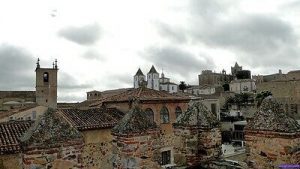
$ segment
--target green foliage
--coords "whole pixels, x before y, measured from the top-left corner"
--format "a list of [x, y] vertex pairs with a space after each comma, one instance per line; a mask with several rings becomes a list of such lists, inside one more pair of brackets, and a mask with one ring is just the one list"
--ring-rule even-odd
[[179, 89], [183, 92], [186, 88], [187, 90], [187, 86], [185, 82], [183, 81], [181, 81], [179, 85]]

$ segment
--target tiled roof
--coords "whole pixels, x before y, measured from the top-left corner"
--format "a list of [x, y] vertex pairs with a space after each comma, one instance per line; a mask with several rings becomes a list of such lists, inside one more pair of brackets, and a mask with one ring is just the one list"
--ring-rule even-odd
[[262, 103], [259, 109], [254, 115], [253, 119], [249, 121], [249, 122], [246, 127], [247, 130], [262, 130], [267, 131], [284, 132], [289, 133], [300, 132], [300, 126], [295, 119], [292, 118], [288, 116], [287, 115], [281, 107], [280, 105], [273, 97], [269, 96], [269, 97], [265, 98]]
[[22, 148], [35, 147], [51, 147], [58, 146], [62, 144], [66, 143], [71, 140], [78, 140], [82, 139], [82, 136], [78, 130], [77, 130], [68, 123], [65, 119], [61, 118], [56, 111], [52, 109], [48, 109], [42, 116], [38, 118], [32, 126], [32, 127], [27, 130], [22, 136], [20, 139], [20, 142], [22, 146]]
[[171, 94], [165, 91], [159, 91], [142, 87], [141, 88], [131, 89], [128, 90], [120, 94], [114, 95], [110, 97], [108, 97], [104, 99], [94, 103], [95, 104], [91, 104], [91, 106], [95, 106], [100, 105], [103, 103], [114, 102], [126, 102], [131, 101], [135, 99], [137, 99], [140, 101], [165, 101], [169, 100], [184, 101], [189, 101], [190, 99], [190, 97], [177, 94]]
[[120, 134], [128, 134], [145, 132], [150, 129], [157, 129], [157, 126], [155, 122], [150, 120], [146, 113], [139, 108], [139, 107], [136, 106], [128, 112], [122, 119], [112, 130], [113, 133]]
[[183, 113], [179, 116], [174, 124], [174, 126], [195, 126], [203, 128], [213, 128], [219, 125], [219, 122], [217, 118], [213, 113], [209, 111], [205, 105], [200, 101], [193, 101], [189, 103], [189, 106], [187, 111]]
[[0, 154], [7, 154], [16, 153], [20, 151], [19, 139], [28, 129], [31, 125], [34, 122], [30, 121], [12, 121], [10, 122], [0, 123]]
[[111, 109], [96, 108], [92, 109], [85, 110], [75, 109], [65, 109], [61, 110], [61, 114], [75, 127], [79, 130], [85, 130], [103, 128], [109, 128], [115, 126], [124, 115], [125, 114], [116, 109]]

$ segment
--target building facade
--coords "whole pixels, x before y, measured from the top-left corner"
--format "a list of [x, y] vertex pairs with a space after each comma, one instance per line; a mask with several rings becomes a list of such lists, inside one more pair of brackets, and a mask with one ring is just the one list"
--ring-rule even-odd
[[46, 106], [47, 107], [56, 108], [57, 106], [57, 75], [58, 69], [57, 62], [56, 60], [54, 64], [53, 62], [53, 68], [41, 68], [39, 62], [39, 58], [38, 60], [36, 70], [36, 101], [38, 105]]
[[167, 91], [170, 93], [177, 93], [178, 91], [178, 85], [172, 82], [170, 82], [170, 78], [165, 77], [164, 73], [161, 74], [161, 77], [160, 77], [158, 72], [157, 71], [153, 65], [150, 70], [147, 74], [147, 80], [146, 77], [143, 73], [140, 68], [139, 68], [137, 72], [134, 76], [134, 88], [137, 88], [145, 86], [150, 89], [152, 89], [160, 91]]

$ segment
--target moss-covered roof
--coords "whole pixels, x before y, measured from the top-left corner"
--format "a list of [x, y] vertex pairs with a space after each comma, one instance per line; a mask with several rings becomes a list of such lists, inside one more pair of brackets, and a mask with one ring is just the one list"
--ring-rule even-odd
[[273, 97], [269, 96], [269, 97], [265, 98], [262, 103], [259, 109], [254, 115], [253, 119], [251, 119], [248, 123], [246, 127], [247, 130], [261, 130], [268, 131], [285, 132], [292, 133], [296, 132], [300, 132], [300, 126], [295, 119], [292, 118], [287, 115], [281, 107], [281, 106]]
[[209, 111], [205, 105], [200, 101], [191, 101], [189, 104], [188, 110], [179, 116], [174, 124], [174, 126], [192, 126], [204, 128], [213, 128], [218, 126], [219, 124], [219, 122], [215, 114]]
[[123, 134], [140, 133], [145, 132], [150, 129], [156, 129], [157, 127], [156, 123], [150, 120], [146, 113], [143, 111], [137, 106], [136, 106], [128, 112], [122, 119], [112, 130], [113, 133], [119, 134]]
[[82, 138], [82, 136], [79, 131], [72, 127], [52, 109], [48, 109], [32, 126], [20, 139], [22, 145], [29, 146], [33, 146], [50, 147], [54, 145], [60, 145], [60, 144], [73, 139], [78, 139]]

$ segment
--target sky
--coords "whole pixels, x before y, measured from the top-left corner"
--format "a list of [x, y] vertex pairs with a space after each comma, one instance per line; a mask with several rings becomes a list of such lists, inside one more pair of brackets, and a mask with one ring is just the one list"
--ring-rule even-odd
[[230, 67], [237, 62], [245, 69], [251, 70], [253, 75], [277, 73], [279, 68], [285, 73], [291, 70], [299, 69], [300, 57], [300, 47], [299, 43], [300, 31], [300, 1], [292, 0], [163, 0], [111, 0], [107, 1], [101, 0], [29, 0], [23, 1], [12, 0], [0, 2], [0, 90], [35, 90], [35, 75], [36, 59], [40, 58], [41, 67], [52, 67], [52, 62], [57, 58], [59, 67], [58, 78], [58, 102], [72, 102], [83, 101], [86, 97], [86, 92], [92, 90], [102, 91], [111, 89], [133, 87], [133, 76], [140, 67], [145, 75], [153, 64], [158, 72], [162, 72], [175, 83], [182, 81], [194, 85], [198, 83], [198, 75], [203, 70], [210, 69], [220, 73], [224, 69], [230, 74]]

